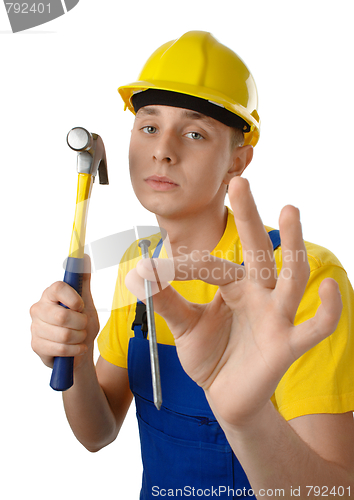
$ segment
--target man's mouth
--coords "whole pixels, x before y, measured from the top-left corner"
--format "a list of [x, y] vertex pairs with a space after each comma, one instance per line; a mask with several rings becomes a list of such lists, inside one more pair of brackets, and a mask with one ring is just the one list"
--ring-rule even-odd
[[173, 189], [180, 186], [171, 179], [165, 176], [160, 176], [154, 175], [145, 179], [145, 181], [152, 189], [160, 191], [165, 191]]

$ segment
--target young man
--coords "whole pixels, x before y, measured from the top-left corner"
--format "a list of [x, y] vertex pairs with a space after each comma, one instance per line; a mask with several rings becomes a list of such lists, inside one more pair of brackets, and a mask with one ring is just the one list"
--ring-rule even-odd
[[[52, 366], [54, 356], [75, 356], [75, 384], [64, 395], [65, 412], [76, 437], [89, 451], [97, 451], [116, 439], [134, 393], [140, 432], [144, 470], [141, 500], [159, 496], [280, 497], [354, 496], [354, 379], [352, 365], [353, 290], [340, 263], [328, 250], [303, 241], [298, 209], [287, 205], [280, 215], [281, 247], [276, 234], [263, 226], [246, 180], [240, 177], [250, 161], [259, 136], [256, 89], [250, 72], [237, 56], [205, 32], [190, 32], [158, 49], [147, 62], [137, 82], [119, 89], [127, 107], [136, 113], [131, 139], [129, 159], [133, 188], [142, 206], [156, 214], [159, 225], [167, 231], [174, 258], [175, 279], [171, 284], [171, 262], [156, 238], [152, 240], [159, 276], [163, 286], [159, 293], [150, 261], [133, 264], [140, 251], [135, 244], [129, 249], [120, 268], [111, 317], [98, 339], [101, 356], [94, 367], [93, 346], [100, 326], [89, 289], [89, 274], [85, 278], [82, 299], [66, 283], [54, 283], [31, 309], [33, 348], [47, 366]], [[160, 412], [153, 405], [147, 341], [135, 296], [144, 299], [143, 278], [153, 281], [163, 400]], [[233, 212], [224, 206], [227, 185]], [[71, 309], [60, 308], [59, 301]]]

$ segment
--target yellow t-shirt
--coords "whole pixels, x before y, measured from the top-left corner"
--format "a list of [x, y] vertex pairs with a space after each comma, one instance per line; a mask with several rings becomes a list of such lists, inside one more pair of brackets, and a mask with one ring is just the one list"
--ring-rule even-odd
[[[306, 289], [295, 318], [295, 324], [301, 323], [314, 316], [320, 304], [318, 289], [323, 279], [330, 277], [336, 280], [339, 285], [344, 306], [340, 321], [335, 332], [296, 361], [283, 376], [272, 398], [273, 404], [284, 418], [288, 420], [302, 415], [320, 413], [342, 413], [354, 410], [354, 293], [345, 271], [336, 257], [327, 249], [305, 241], [310, 267], [310, 276]], [[135, 318], [136, 299], [125, 286], [125, 276], [129, 270], [133, 269], [140, 258], [140, 250], [135, 243], [126, 252], [119, 267], [118, 276], [110, 318], [98, 338], [98, 346], [102, 357], [112, 364], [127, 368], [128, 342], [133, 335], [131, 326]], [[232, 212], [229, 208], [225, 232], [211, 255], [231, 260], [239, 264], [243, 261], [242, 249]], [[191, 281], [172, 281], [171, 286], [186, 299], [195, 303], [207, 303], [212, 301], [218, 287], [199, 280]], [[155, 313], [157, 341], [163, 344], [174, 345], [174, 339], [163, 318]], [[282, 265], [282, 251], [280, 247], [274, 252], [278, 273]], [[161, 237], [157, 235], [152, 238], [152, 252]], [[168, 257], [163, 246], [159, 257]]]

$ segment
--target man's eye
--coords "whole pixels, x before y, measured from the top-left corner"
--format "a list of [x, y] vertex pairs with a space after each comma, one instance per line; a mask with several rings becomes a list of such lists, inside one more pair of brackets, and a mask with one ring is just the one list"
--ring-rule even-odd
[[156, 127], [150, 126], [146, 126], [142, 128], [143, 131], [148, 134], [153, 134], [157, 131]]
[[186, 136], [194, 140], [200, 140], [204, 138], [200, 133], [195, 132], [191, 132], [187, 134], [186, 135]]

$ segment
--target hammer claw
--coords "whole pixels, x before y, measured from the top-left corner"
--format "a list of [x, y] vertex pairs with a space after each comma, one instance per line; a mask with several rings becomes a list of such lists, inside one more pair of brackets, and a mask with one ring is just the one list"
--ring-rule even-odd
[[77, 167], [78, 173], [84, 173], [89, 174], [95, 177], [99, 171], [99, 180], [100, 184], [109, 184], [107, 167], [106, 154], [104, 144], [100, 136], [94, 133], [90, 133], [85, 129], [81, 127], [75, 127], [69, 131], [67, 138], [67, 142], [70, 148], [78, 152], [77, 163]]

